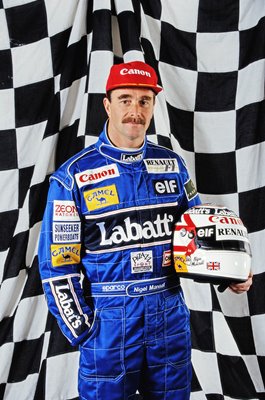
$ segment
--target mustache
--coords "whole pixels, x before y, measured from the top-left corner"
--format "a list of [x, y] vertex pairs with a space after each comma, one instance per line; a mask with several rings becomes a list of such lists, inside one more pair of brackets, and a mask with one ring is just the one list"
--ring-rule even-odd
[[143, 118], [137, 117], [138, 118], [134, 117], [127, 117], [123, 119], [122, 122], [123, 123], [133, 123], [138, 124], [145, 125], [145, 120]]

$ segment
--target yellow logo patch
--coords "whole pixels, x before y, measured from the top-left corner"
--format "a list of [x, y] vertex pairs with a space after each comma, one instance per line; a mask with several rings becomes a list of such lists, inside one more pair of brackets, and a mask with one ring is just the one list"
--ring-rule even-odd
[[52, 266], [57, 267], [70, 264], [77, 264], [80, 262], [80, 258], [81, 244], [76, 244], [68, 245], [65, 244], [61, 245], [51, 245], [51, 254]]
[[186, 257], [185, 255], [177, 254], [179, 255], [174, 254], [174, 265], [176, 272], [182, 273], [183, 272], [188, 272], [186, 261]]
[[84, 192], [84, 197], [88, 210], [91, 211], [102, 208], [112, 205], [119, 204], [119, 200], [116, 188], [116, 185], [112, 185], [99, 188], [95, 188]]

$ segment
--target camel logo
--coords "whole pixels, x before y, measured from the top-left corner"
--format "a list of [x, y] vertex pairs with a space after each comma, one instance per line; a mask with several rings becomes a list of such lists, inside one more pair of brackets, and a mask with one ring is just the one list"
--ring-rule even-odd
[[52, 264], [54, 267], [58, 267], [63, 265], [74, 264], [78, 264], [80, 261], [80, 256], [81, 244], [76, 244], [68, 245], [64, 244], [60, 245], [56, 245], [52, 244], [51, 247], [51, 254]]
[[112, 185], [99, 188], [95, 188], [84, 192], [84, 197], [88, 210], [91, 211], [109, 206], [119, 204], [119, 201], [118, 194], [116, 189], [116, 185]]
[[188, 272], [186, 261], [186, 256], [183, 254], [174, 254], [174, 265], [176, 272]]

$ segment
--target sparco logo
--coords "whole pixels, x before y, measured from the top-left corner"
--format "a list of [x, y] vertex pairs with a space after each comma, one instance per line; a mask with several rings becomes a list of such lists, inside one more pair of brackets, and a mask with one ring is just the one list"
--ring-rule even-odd
[[79, 188], [80, 188], [86, 185], [91, 184], [102, 181], [106, 179], [115, 177], [119, 176], [119, 172], [116, 164], [111, 164], [98, 168], [84, 171], [75, 175], [76, 181]]
[[127, 243], [133, 241], [138, 241], [142, 239], [155, 239], [159, 238], [168, 237], [171, 235], [171, 227], [173, 220], [173, 216], [166, 213], [162, 216], [159, 213], [154, 221], [145, 221], [142, 225], [136, 222], [132, 222], [130, 217], [128, 217], [124, 220], [124, 224], [120, 225], [116, 225], [108, 234], [105, 228], [105, 222], [101, 222], [96, 224], [99, 228], [101, 233], [101, 239], [100, 246], [102, 246]]
[[68, 284], [64, 284], [66, 285], [59, 285], [55, 287], [55, 291], [60, 305], [64, 315], [72, 328], [77, 329], [82, 323], [81, 317], [76, 309], [76, 305], [72, 297], [71, 296], [70, 288]]
[[125, 75], [129, 74], [136, 75], [144, 75], [148, 77], [151, 77], [151, 75], [148, 71], [136, 69], [131, 69], [123, 68], [120, 72], [121, 75]]

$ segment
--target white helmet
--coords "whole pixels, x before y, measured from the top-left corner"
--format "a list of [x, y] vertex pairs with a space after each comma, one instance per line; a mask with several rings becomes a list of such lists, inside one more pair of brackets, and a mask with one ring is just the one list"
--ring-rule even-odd
[[247, 229], [243, 224], [240, 218], [232, 211], [224, 207], [211, 204], [203, 204], [189, 209], [181, 216], [180, 222], [176, 222], [173, 237], [173, 250], [174, 266], [176, 271], [180, 276], [190, 278], [197, 280], [219, 284], [225, 281], [230, 282], [243, 282], [247, 280], [250, 272], [251, 258], [251, 252]]

